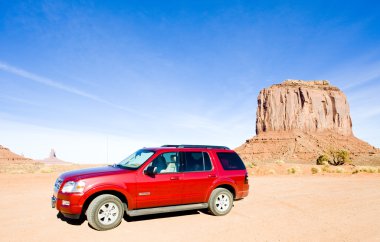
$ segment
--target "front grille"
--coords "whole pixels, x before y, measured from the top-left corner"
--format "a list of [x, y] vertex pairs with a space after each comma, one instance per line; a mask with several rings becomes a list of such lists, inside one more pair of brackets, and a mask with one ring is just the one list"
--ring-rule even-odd
[[63, 179], [59, 178], [58, 178], [55, 183], [54, 186], [54, 191], [56, 194], [59, 190], [61, 185], [62, 185]]

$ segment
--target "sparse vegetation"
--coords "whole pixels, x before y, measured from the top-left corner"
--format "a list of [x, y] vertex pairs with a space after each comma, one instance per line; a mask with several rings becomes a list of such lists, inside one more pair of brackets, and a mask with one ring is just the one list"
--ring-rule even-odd
[[318, 167], [312, 167], [311, 170], [312, 174], [316, 174], [321, 172], [321, 169]]
[[317, 160], [317, 163], [315, 164], [320, 165], [328, 165], [329, 163], [329, 155], [328, 157], [325, 153], [324, 155], [319, 156]]
[[380, 173], [380, 169], [379, 167], [367, 166], [357, 166], [355, 170], [351, 173], [354, 174], [356, 174], [360, 172], [363, 173], [378, 173], [376, 172]]
[[339, 167], [335, 169], [335, 172], [338, 173], [343, 173], [346, 171], [341, 167]]
[[324, 165], [322, 169], [323, 172], [330, 172], [330, 168], [329, 165]]
[[351, 161], [349, 152], [345, 150], [331, 150], [328, 155], [326, 154], [324, 154], [318, 157], [317, 161], [317, 165], [325, 165], [329, 164], [334, 166], [338, 166], [346, 164], [349, 164], [353, 161]]
[[288, 173], [289, 174], [293, 174], [300, 173], [301, 170], [299, 166], [294, 166], [296, 167], [292, 167], [287, 169]]
[[337, 150], [335, 151], [331, 151], [330, 153], [331, 157], [331, 161], [330, 159], [329, 162], [331, 165], [337, 166], [345, 164], [347, 164], [351, 163], [351, 161], [350, 156], [348, 151], [344, 150]]

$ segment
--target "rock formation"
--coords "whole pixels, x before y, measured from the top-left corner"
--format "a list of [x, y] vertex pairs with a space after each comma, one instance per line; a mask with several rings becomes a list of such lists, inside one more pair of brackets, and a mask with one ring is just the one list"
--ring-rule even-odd
[[256, 134], [268, 131], [285, 131], [298, 130], [306, 132], [311, 132], [330, 131], [345, 135], [352, 135], [352, 125], [347, 100], [344, 94], [337, 88], [330, 85], [328, 81], [315, 81], [307, 82], [301, 81], [287, 80], [281, 84], [272, 86], [261, 91], [258, 98], [258, 104], [256, 124]]
[[46, 158], [40, 161], [46, 164], [52, 165], [56, 164], [57, 165], [67, 165], [72, 163], [68, 162], [62, 160], [58, 158], [57, 159], [56, 153], [54, 149], [51, 149], [50, 154], [49, 152], [49, 157]]
[[313, 81], [287, 80], [282, 83], [273, 85], [260, 91], [258, 98], [258, 103], [256, 119], [256, 136], [246, 141], [247, 142], [235, 150], [247, 161], [259, 160], [262, 161], [272, 161], [276, 159], [281, 159], [289, 162], [306, 163], [313, 163], [318, 156], [333, 149], [344, 149], [349, 151], [352, 155], [353, 160], [359, 163], [368, 162], [374, 157], [378, 158], [379, 150], [365, 142], [358, 139], [352, 134], [352, 125], [348, 103], [345, 94], [338, 88], [333, 86], [327, 81]]
[[25, 157], [14, 153], [7, 148], [0, 145], [0, 162], [6, 162], [13, 161], [11, 162], [24, 161], [30, 161], [31, 159]]

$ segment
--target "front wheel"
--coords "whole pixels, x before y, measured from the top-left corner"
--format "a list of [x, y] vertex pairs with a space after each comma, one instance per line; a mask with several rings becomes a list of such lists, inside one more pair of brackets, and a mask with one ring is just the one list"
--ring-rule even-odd
[[123, 217], [124, 211], [123, 203], [116, 196], [105, 194], [97, 197], [91, 202], [87, 210], [87, 219], [89, 223], [94, 229], [99, 230], [107, 230], [112, 229], [118, 226], [121, 222]]
[[208, 204], [210, 213], [216, 216], [220, 216], [225, 215], [229, 213], [233, 206], [233, 197], [232, 193], [228, 190], [223, 188], [217, 188], [211, 193]]

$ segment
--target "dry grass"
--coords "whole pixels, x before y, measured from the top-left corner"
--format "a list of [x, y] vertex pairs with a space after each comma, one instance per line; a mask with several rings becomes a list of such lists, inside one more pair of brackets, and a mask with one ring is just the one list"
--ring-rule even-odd
[[312, 174], [316, 174], [321, 172], [321, 169], [318, 167], [312, 167], [311, 170]]
[[295, 166], [287, 169], [288, 174], [297, 174], [301, 173], [301, 168], [299, 166]]
[[380, 173], [380, 169], [379, 167], [369, 166], [357, 166], [353, 172], [351, 173], [355, 174], [360, 172], [363, 173]]

